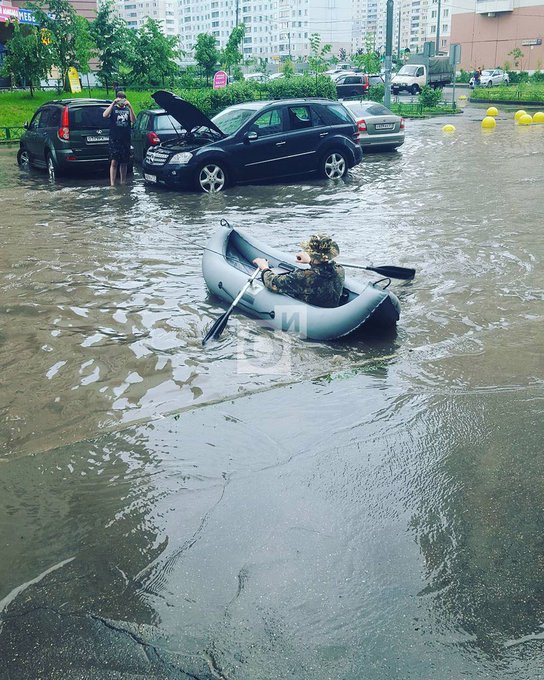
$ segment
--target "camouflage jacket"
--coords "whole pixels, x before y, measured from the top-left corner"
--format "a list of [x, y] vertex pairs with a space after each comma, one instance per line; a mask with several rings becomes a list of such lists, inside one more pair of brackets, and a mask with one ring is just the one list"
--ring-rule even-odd
[[310, 268], [300, 269], [284, 274], [275, 274], [269, 270], [265, 270], [262, 275], [263, 284], [273, 292], [284, 294], [302, 301], [311, 305], [322, 307], [335, 307], [339, 304], [345, 278], [344, 268], [335, 263], [326, 263], [312, 264]]

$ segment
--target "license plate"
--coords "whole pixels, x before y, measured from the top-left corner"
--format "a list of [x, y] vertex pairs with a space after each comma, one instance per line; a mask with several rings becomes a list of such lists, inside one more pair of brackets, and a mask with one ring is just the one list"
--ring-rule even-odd
[[384, 123], [380, 124], [376, 124], [375, 127], [376, 130], [393, 130], [395, 126], [394, 124]]
[[107, 142], [109, 138], [108, 137], [98, 136], [90, 136], [88, 137], [87, 138], [87, 142], [95, 143], [98, 142]]
[[157, 176], [145, 173], [144, 174], [144, 179], [149, 182], [154, 183], [158, 182], [157, 181]]

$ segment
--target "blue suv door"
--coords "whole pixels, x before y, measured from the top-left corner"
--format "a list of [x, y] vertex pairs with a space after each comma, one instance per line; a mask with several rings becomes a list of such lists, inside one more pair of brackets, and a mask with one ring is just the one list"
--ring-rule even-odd
[[277, 177], [285, 174], [288, 163], [286, 146], [285, 121], [284, 111], [282, 107], [275, 107], [257, 115], [240, 133], [239, 140], [235, 147], [231, 152], [237, 161], [239, 180], [247, 180], [261, 179]]
[[308, 104], [293, 104], [286, 107], [288, 130], [286, 137], [291, 155], [289, 167], [291, 174], [311, 172], [317, 170], [319, 165], [319, 155], [323, 144], [330, 135], [330, 128], [324, 121], [314, 107]]

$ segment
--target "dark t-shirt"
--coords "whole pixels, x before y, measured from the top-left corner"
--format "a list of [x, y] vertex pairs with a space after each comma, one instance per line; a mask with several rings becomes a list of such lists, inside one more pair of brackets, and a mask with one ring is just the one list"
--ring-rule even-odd
[[126, 144], [130, 144], [131, 132], [130, 110], [127, 106], [121, 107], [115, 105], [110, 115], [110, 140]]

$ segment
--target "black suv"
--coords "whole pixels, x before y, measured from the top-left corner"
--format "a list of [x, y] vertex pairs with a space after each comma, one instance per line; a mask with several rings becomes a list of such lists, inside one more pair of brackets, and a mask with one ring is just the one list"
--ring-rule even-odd
[[206, 192], [219, 192], [230, 184], [271, 179], [315, 172], [325, 178], [333, 179], [343, 177], [349, 169], [360, 162], [362, 158], [356, 122], [352, 115], [341, 103], [323, 99], [299, 99], [249, 102], [228, 107], [211, 120], [192, 104], [169, 92], [160, 91], [152, 95], [157, 104], [177, 120], [185, 132], [175, 139], [150, 148], [143, 161], [144, 179], [149, 183], [166, 185], [181, 188], [196, 188]]
[[50, 101], [39, 108], [29, 124], [25, 124], [26, 130], [21, 138], [17, 159], [20, 166], [33, 166], [47, 168], [50, 177], [78, 168], [100, 169], [109, 165], [109, 120], [103, 118], [103, 112], [111, 102], [109, 100], [85, 99], [81, 98]]

